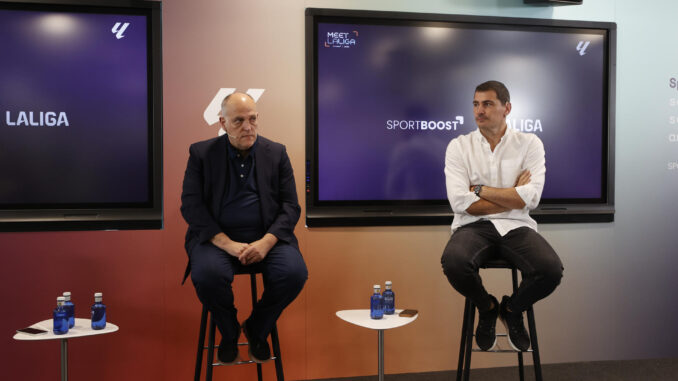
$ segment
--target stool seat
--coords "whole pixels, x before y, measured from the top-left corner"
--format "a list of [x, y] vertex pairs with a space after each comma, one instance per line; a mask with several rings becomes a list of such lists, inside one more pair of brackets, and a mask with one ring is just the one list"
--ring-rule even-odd
[[[213, 367], [218, 366], [250, 364], [255, 363], [253, 360], [239, 361], [232, 364], [224, 364], [214, 360], [214, 351], [218, 347], [215, 343], [216, 322], [209, 312], [206, 306], [203, 305], [199, 335], [194, 381], [200, 381], [204, 349], [207, 350], [206, 369], [205, 381], [212, 381]], [[277, 381], [284, 381], [284, 376], [280, 352], [280, 348], [277, 327], [276, 323], [271, 332], [272, 355], [270, 360], [274, 360], [276, 371], [276, 375]], [[257, 301], [257, 296], [256, 275], [262, 273], [254, 266], [249, 266], [235, 271], [235, 276], [249, 274], [250, 276], [250, 286], [253, 308]], [[261, 363], [256, 363], [257, 369], [258, 381], [262, 381], [263, 377]], [[208, 316], [210, 322], [209, 326], [208, 345], [205, 347], [205, 339]], [[247, 342], [239, 342], [237, 346], [248, 346]]]
[[[474, 335], [473, 331], [475, 319], [475, 312], [476, 308], [469, 298], [465, 298], [465, 304], [457, 371], [457, 381], [468, 381], [470, 376], [470, 372], [471, 352], [478, 352], [500, 353], [509, 352], [517, 353], [519, 365], [519, 376], [521, 381], [524, 381], [524, 373], [523, 352], [512, 349], [504, 349], [500, 348], [487, 351], [482, 351], [479, 349], [473, 349], [473, 341]], [[539, 351], [533, 307], [531, 306], [527, 311], [528, 328], [531, 342], [531, 348], [526, 351], [532, 353], [535, 372], [535, 381], [542, 381], [542, 376]], [[491, 257], [479, 265], [480, 268], [487, 269], [510, 269], [512, 276], [512, 288], [514, 292], [518, 287], [517, 267], [509, 261], [496, 257]], [[498, 337], [504, 337], [508, 334], [497, 334]]]
[[496, 269], [513, 269], [517, 268], [510, 262], [504, 259], [492, 257], [483, 262], [480, 266], [480, 268], [491, 269], [489, 268]]

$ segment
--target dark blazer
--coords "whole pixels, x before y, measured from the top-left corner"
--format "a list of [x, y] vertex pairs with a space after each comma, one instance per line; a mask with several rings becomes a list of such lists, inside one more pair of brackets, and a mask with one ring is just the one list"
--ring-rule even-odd
[[[208, 241], [222, 230], [219, 226], [222, 199], [228, 188], [230, 167], [227, 151], [227, 134], [223, 136], [195, 143], [190, 146], [188, 163], [185, 173], [181, 198], [181, 213], [189, 225], [186, 236], [185, 247], [189, 256], [189, 260], [184, 277], [184, 282], [190, 272], [190, 254], [194, 246]], [[298, 200], [292, 166], [284, 146], [258, 135], [255, 157], [255, 170], [263, 223], [267, 232], [275, 235], [278, 239], [291, 245], [298, 249], [298, 242], [293, 232], [300, 215]]]

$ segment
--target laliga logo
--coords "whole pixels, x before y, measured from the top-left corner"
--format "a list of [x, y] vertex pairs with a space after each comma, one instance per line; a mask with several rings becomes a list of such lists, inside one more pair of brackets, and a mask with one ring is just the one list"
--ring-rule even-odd
[[124, 37], [123, 34], [129, 25], [129, 23], [125, 22], [127, 23], [116, 22], [111, 31], [113, 33], [114, 33], [117, 39], [120, 39]]
[[349, 32], [328, 32], [324, 43], [324, 47], [348, 48], [356, 45], [356, 39], [359, 35], [359, 33], [356, 29], [351, 32], [355, 36], [351, 36]]
[[[235, 92], [237, 88], [220, 88], [212, 100], [204, 111], [203, 117], [207, 124], [211, 126], [219, 121], [219, 115], [221, 111], [221, 103], [226, 96]], [[256, 89], [250, 88], [246, 92], [246, 94], [250, 95], [256, 103], [263, 93], [264, 93], [265, 89]], [[219, 128], [218, 136], [225, 134], [224, 128]]]

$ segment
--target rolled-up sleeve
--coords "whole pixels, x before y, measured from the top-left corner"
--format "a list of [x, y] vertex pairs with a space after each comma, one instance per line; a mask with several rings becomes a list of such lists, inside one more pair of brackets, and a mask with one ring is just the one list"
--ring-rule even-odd
[[529, 134], [529, 142], [524, 163], [526, 169], [530, 171], [531, 175], [531, 179], [529, 183], [515, 188], [519, 195], [525, 203], [527, 209], [531, 210], [537, 207], [539, 203], [543, 189], [545, 180], [545, 153], [543, 144], [539, 138], [533, 134]]
[[461, 149], [458, 139], [454, 139], [448, 145], [445, 158], [445, 171], [447, 196], [453, 212], [459, 214], [466, 213], [466, 209], [480, 198], [470, 191], [470, 181], [467, 169], [461, 154]]

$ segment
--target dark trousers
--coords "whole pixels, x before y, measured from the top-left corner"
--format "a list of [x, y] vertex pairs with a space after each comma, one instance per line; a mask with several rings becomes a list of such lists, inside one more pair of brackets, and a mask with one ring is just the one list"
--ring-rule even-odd
[[491, 307], [491, 299], [484, 287], [478, 271], [480, 265], [488, 258], [502, 258], [512, 263], [521, 271], [522, 280], [518, 288], [510, 298], [508, 309], [518, 312], [526, 310], [536, 302], [552, 293], [562, 278], [563, 266], [557, 254], [544, 238], [534, 230], [527, 227], [523, 227], [512, 230], [502, 237], [490, 221], [480, 221], [459, 227], [452, 235], [444, 250], [441, 260], [443, 271], [450, 283], [459, 293], [468, 298], [483, 312]]
[[[264, 291], [261, 298], [254, 307], [248, 321], [248, 332], [265, 340], [273, 328], [275, 323], [285, 307], [291, 303], [301, 291], [308, 276], [307, 268], [300, 252], [294, 247], [285, 243], [278, 242], [261, 262], [249, 265], [261, 271], [264, 281]], [[210, 311], [224, 339], [237, 339], [240, 333], [232, 288], [232, 283], [237, 270], [245, 267], [237, 259], [208, 242], [196, 246], [190, 253], [191, 277], [199, 299]]]

